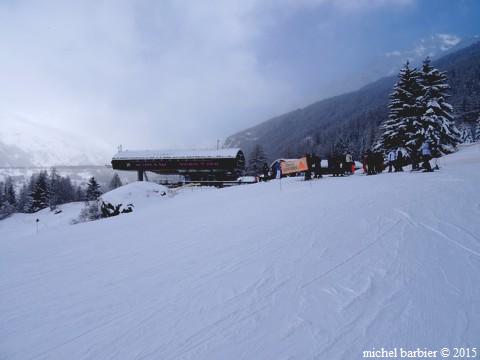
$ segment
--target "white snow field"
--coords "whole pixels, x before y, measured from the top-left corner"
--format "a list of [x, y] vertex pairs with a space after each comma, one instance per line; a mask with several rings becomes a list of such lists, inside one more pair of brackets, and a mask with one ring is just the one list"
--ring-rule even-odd
[[480, 144], [473, 144], [440, 161], [441, 171], [433, 173], [400, 173], [325, 179], [309, 182], [292, 179], [221, 189], [185, 189], [176, 196], [165, 196], [138, 208], [132, 213], [94, 222], [72, 225], [62, 221], [40, 229], [39, 234], [24, 232], [23, 228], [32, 226], [35, 215], [16, 215], [0, 223], [0, 359], [360, 359], [364, 350], [399, 347], [438, 350], [443, 347], [480, 346]]

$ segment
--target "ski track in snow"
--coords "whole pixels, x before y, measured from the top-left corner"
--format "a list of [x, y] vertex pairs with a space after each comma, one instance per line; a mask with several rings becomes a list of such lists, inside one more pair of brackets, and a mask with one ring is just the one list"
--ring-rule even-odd
[[[66, 206], [60, 221], [47, 212], [39, 215], [16, 215], [0, 223], [0, 359], [15, 359], [352, 359], [361, 358], [363, 350], [384, 347], [415, 347], [475, 346], [480, 332], [480, 236], [478, 179], [480, 175], [480, 146], [476, 144], [448, 157], [445, 167], [433, 174], [407, 173], [334, 179], [330, 177], [309, 183], [293, 179], [258, 184], [218, 190], [206, 189], [179, 191], [176, 196], [146, 204], [131, 214], [86, 224], [68, 226], [68, 217], [77, 215], [79, 206]], [[37, 216], [46, 224], [37, 237], [25, 228]]]

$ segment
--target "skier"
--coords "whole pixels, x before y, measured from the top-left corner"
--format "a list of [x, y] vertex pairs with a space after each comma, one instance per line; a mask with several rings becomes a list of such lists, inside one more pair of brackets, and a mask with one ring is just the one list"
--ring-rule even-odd
[[363, 154], [362, 161], [362, 166], [364, 174], [367, 174], [368, 170], [367, 166], [368, 158], [368, 154], [367, 152]]
[[375, 156], [373, 151], [369, 150], [367, 152], [367, 175], [374, 175], [375, 173]]
[[314, 178], [322, 178], [321, 169], [321, 161], [320, 157], [314, 154], [312, 156], [312, 164], [314, 176]]
[[388, 153], [387, 157], [389, 170], [388, 171], [390, 174], [392, 171], [392, 166], [394, 166], [396, 158], [396, 154], [394, 150], [392, 150]]
[[397, 153], [396, 159], [396, 163], [395, 170], [397, 172], [402, 172], [403, 170], [403, 152], [399, 149]]
[[311, 180], [311, 176], [312, 162], [312, 155], [308, 153], [305, 156], [307, 165], [307, 169], [305, 172], [305, 176], [304, 180], [306, 181]]
[[346, 171], [348, 174], [352, 174], [353, 172], [351, 171], [353, 160], [353, 158], [351, 154], [347, 153], [345, 156], [345, 167]]
[[338, 165], [339, 176], [344, 176], [346, 171], [346, 167], [345, 156], [338, 155], [337, 157], [337, 161]]
[[421, 147], [421, 151], [423, 160], [423, 165], [421, 166], [425, 169], [422, 171], [427, 172], [433, 172], [429, 161], [431, 158], [431, 152], [429, 144], [426, 140], [422, 145]]
[[415, 171], [419, 169], [419, 160], [418, 151], [416, 150], [412, 150], [410, 157], [412, 165], [412, 171]]
[[265, 181], [266, 182], [269, 178], [269, 168], [267, 163], [265, 163], [264, 162], [262, 171], [263, 173], [263, 181]]
[[374, 155], [374, 173], [377, 174], [381, 173], [384, 169], [384, 158], [381, 152], [375, 152]]
[[281, 166], [279, 161], [276, 161], [273, 166], [272, 173], [274, 179], [280, 179], [282, 175], [281, 172]]

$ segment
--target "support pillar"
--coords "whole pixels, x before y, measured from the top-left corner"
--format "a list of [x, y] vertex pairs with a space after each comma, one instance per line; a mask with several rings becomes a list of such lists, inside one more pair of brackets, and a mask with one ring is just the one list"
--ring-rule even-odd
[[143, 181], [144, 173], [144, 171], [142, 170], [138, 170], [137, 173], [138, 176], [137, 177], [138, 181]]

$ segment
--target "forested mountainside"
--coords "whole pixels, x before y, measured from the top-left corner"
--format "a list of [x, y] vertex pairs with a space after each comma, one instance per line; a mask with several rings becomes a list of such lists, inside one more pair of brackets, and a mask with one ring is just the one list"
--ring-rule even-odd
[[[387, 118], [389, 95], [396, 80], [396, 76], [382, 78], [356, 91], [316, 102], [306, 107], [284, 114], [228, 137], [224, 143], [225, 147], [241, 147], [248, 155], [255, 144], [261, 144], [269, 160], [281, 157], [290, 157], [313, 151], [324, 157], [336, 147], [348, 145], [357, 157], [374, 142], [379, 124]], [[449, 102], [454, 106], [456, 121], [474, 128], [474, 123], [480, 115], [480, 41], [472, 45], [434, 61], [432, 65], [446, 72], [451, 86]]]

